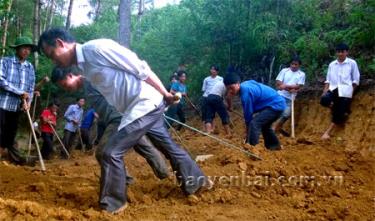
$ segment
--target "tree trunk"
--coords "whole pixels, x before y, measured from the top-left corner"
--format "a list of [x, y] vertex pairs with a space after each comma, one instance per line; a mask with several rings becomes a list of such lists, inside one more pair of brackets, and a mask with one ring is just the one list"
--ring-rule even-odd
[[97, 20], [99, 18], [101, 11], [101, 0], [97, 0], [97, 2], [95, 8], [95, 15], [94, 19]]
[[139, 40], [141, 37], [141, 25], [142, 17], [144, 10], [144, 0], [139, 0], [138, 14], [137, 21], [137, 30], [136, 35], [137, 33], [137, 39]]
[[1, 55], [2, 57], [5, 53], [5, 49], [7, 37], [7, 34], [9, 22], [9, 13], [11, 9], [12, 3], [13, 0], [9, 0], [8, 3], [8, 5], [5, 18], [3, 31], [2, 42], [2, 48]]
[[124, 46], [128, 48], [129, 48], [130, 44], [130, 40], [131, 36], [130, 37], [131, 31], [131, 0], [120, 0], [119, 11], [119, 43]]
[[21, 28], [22, 24], [21, 26], [21, 21], [19, 17], [18, 17], [16, 21], [16, 36], [20, 36], [21, 34]]
[[144, 8], [144, 0], [139, 0], [138, 15], [139, 19], [143, 14]]
[[268, 85], [271, 85], [272, 77], [273, 69], [275, 58], [275, 57], [274, 55], [270, 64], [269, 73]]
[[48, 1], [47, 0], [47, 5], [45, 11], [46, 11], [45, 18], [43, 24], [41, 24], [41, 27], [42, 31], [46, 30], [47, 23], [49, 14], [50, 3], [52, 2]]
[[44, 24], [42, 30], [44, 31], [48, 29], [50, 28], [48, 27], [51, 27], [52, 22], [54, 14], [54, 10], [55, 0], [50, 0], [48, 3], [46, 11], [46, 16]]
[[73, 0], [70, 0], [68, 8], [68, 12], [66, 22], [65, 29], [68, 30], [69, 30], [71, 23], [71, 16], [73, 4]]
[[[33, 43], [36, 44], [37, 44], [38, 39], [40, 35], [40, 0], [34, 0], [34, 11], [33, 28]], [[36, 70], [38, 66], [38, 54], [36, 51], [34, 54], [34, 66]]]

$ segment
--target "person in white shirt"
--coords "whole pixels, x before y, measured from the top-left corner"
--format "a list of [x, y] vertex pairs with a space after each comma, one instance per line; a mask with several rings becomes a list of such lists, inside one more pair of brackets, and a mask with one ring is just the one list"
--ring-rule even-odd
[[[205, 113], [206, 115], [206, 108], [205, 110], [207, 95], [208, 97], [208, 93], [214, 85], [218, 82], [223, 82], [223, 77], [219, 76], [219, 70], [218, 66], [214, 65], [211, 65], [210, 68], [210, 76], [206, 77], [203, 82], [202, 89], [203, 94], [202, 97], [201, 104], [202, 120], [204, 124], [204, 129], [205, 127], [205, 123], [204, 123], [206, 118]], [[214, 126], [212, 123], [212, 128], [214, 128]]]
[[227, 99], [228, 108], [224, 103], [224, 99], [226, 96], [226, 88], [223, 82], [224, 81], [218, 81], [211, 89], [207, 91], [208, 96], [206, 97], [204, 109], [206, 110], [206, 113], [204, 117], [205, 129], [206, 132], [209, 133], [213, 132], [212, 124], [215, 116], [216, 111], [220, 117], [226, 134], [229, 135], [231, 134], [229, 126], [230, 119], [228, 118], [230, 117], [227, 111], [231, 109], [231, 104], [230, 100]]
[[341, 43], [336, 46], [336, 53], [337, 59], [329, 64], [327, 75], [323, 92], [320, 102], [322, 106], [331, 108], [331, 115], [332, 113], [331, 123], [328, 128], [324, 133], [321, 138], [325, 140], [330, 138], [330, 134], [334, 128], [338, 125], [343, 125], [347, 119], [350, 112], [350, 106], [353, 94], [354, 91], [359, 84], [360, 80], [360, 73], [356, 61], [352, 59], [347, 57], [349, 52], [349, 46], [343, 43]]
[[280, 95], [285, 99], [286, 103], [286, 108], [282, 115], [273, 127], [276, 132], [280, 131], [285, 135], [289, 135], [285, 131], [281, 129], [284, 123], [290, 118], [291, 114], [291, 100], [296, 97], [298, 91], [302, 88], [305, 83], [305, 73], [300, 70], [301, 62], [300, 58], [298, 56], [294, 56], [290, 62], [290, 66], [281, 70], [276, 79], [276, 86]]
[[[181, 183], [181, 189], [187, 194], [193, 194], [202, 187], [208, 187], [212, 184], [188, 154], [173, 141], [164, 124], [164, 105], [163, 98], [168, 103], [172, 103], [175, 99], [173, 95], [166, 90], [157, 76], [150, 68], [146, 62], [139, 59], [136, 54], [112, 40], [106, 39], [100, 39], [89, 41], [82, 45], [75, 42], [74, 38], [64, 29], [53, 28], [44, 32], [40, 37], [38, 44], [39, 49], [58, 66], [63, 68], [77, 65], [86, 79], [105, 97], [109, 104], [115, 107], [123, 116], [117, 131], [111, 137], [103, 150], [100, 164], [101, 170], [99, 204], [102, 209], [114, 214], [122, 212], [127, 206], [127, 194], [126, 173], [123, 155], [137, 143], [141, 137], [147, 134], [150, 139], [155, 145], [170, 161], [173, 169], [176, 173], [177, 180]], [[66, 81], [65, 84], [71, 84], [69, 88], [74, 89], [79, 86], [75, 81]]]

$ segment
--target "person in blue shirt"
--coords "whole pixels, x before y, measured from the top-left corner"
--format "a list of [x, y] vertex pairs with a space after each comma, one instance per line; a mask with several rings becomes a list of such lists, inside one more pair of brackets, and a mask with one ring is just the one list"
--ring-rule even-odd
[[[254, 146], [258, 144], [260, 133], [262, 133], [264, 139], [265, 147], [270, 150], [281, 150], [280, 143], [274, 131], [271, 127], [274, 122], [280, 117], [286, 107], [285, 99], [278, 94], [275, 90], [270, 87], [252, 80], [247, 81], [240, 83], [240, 77], [235, 74], [229, 74], [224, 77], [224, 83], [227, 89], [228, 96], [232, 97], [239, 94], [243, 108], [244, 115], [246, 126], [246, 143]], [[258, 114], [254, 118], [253, 116], [254, 112]]]
[[[176, 115], [177, 116], [179, 121], [183, 123], [187, 122], [186, 121], [184, 110], [184, 109], [186, 102], [187, 91], [187, 87], [185, 83], [186, 79], [186, 72], [182, 70], [181, 70], [177, 72], [178, 81], [173, 83], [171, 86], [170, 93], [175, 94], [179, 92], [182, 96], [179, 103], [177, 104], [170, 105], [170, 106], [167, 112], [167, 116], [172, 117], [170, 118], [176, 119]], [[181, 130], [182, 126], [183, 125], [179, 125], [176, 130]]]
[[[66, 120], [66, 124], [65, 124], [63, 141], [64, 145], [70, 153], [71, 147], [75, 138], [77, 131], [80, 127], [83, 114], [83, 110], [82, 107], [84, 106], [85, 102], [84, 98], [78, 98], [76, 104], [74, 104], [70, 105], [64, 115], [64, 119]], [[62, 158], [65, 158], [65, 154], [61, 153]]]
[[[94, 108], [92, 107], [88, 109], [82, 121], [80, 129], [81, 133], [81, 135], [82, 141], [84, 146], [85, 144], [85, 149], [88, 150], [92, 148], [92, 143], [90, 140], [90, 130], [92, 126], [95, 119], [99, 118], [99, 115], [96, 113]], [[80, 144], [77, 146], [80, 147]]]

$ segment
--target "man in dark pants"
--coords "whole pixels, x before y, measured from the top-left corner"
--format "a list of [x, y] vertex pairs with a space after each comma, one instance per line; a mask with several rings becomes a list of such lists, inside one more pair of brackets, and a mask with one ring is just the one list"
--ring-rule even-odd
[[[153, 72], [145, 61], [139, 59], [137, 55], [128, 49], [109, 39], [99, 39], [90, 41], [82, 45], [75, 42], [74, 38], [64, 29], [51, 29], [44, 32], [41, 36], [38, 43], [39, 47], [47, 57], [60, 67], [69, 67], [73, 65], [77, 65], [85, 77], [106, 99], [112, 105], [122, 114], [121, 122], [117, 130], [105, 146], [100, 160], [101, 164], [101, 179], [99, 203], [102, 209], [112, 213], [120, 213], [126, 208], [127, 197], [126, 172], [124, 168], [124, 154], [137, 143], [141, 137], [147, 134], [153, 143], [170, 161], [177, 178], [181, 183], [181, 189], [187, 194], [193, 194], [199, 189], [209, 183], [207, 178], [188, 154], [173, 141], [164, 123], [164, 100], [171, 104], [175, 99], [173, 95], [167, 92], [157, 75]], [[73, 88], [79, 87], [76, 82], [66, 82]]]
[[[229, 126], [230, 118], [229, 113], [228, 115], [227, 109], [231, 111], [231, 100], [226, 97], [227, 92], [224, 84], [222, 81], [218, 81], [213, 87], [208, 90], [203, 107], [206, 109], [205, 114], [203, 118], [205, 123], [205, 130], [208, 134], [209, 133], [213, 132], [213, 126], [212, 128], [214, 117], [215, 119], [215, 113], [217, 112], [221, 119], [222, 123], [223, 126], [227, 135], [231, 134]], [[224, 97], [227, 101], [227, 103], [228, 107], [225, 106], [224, 101]]]
[[[103, 153], [103, 149], [106, 143], [110, 138], [116, 131], [121, 121], [122, 116], [113, 106], [109, 105], [103, 96], [87, 81], [86, 82], [80, 74], [79, 76], [74, 76], [78, 80], [82, 81], [84, 92], [86, 96], [86, 100], [93, 106], [100, 117], [98, 124], [103, 125], [103, 136], [98, 141], [98, 147], [95, 156], [99, 163]], [[169, 170], [163, 158], [159, 152], [149, 140], [146, 135], [139, 140], [137, 145], [134, 146], [134, 150], [139, 154], [144, 157], [150, 166], [154, 173], [159, 179], [163, 179], [169, 177]], [[129, 178], [130, 176], [126, 177]]]
[[[280, 96], [275, 90], [267, 86], [252, 80], [246, 81], [240, 84], [240, 77], [234, 74], [229, 74], [224, 77], [224, 83], [230, 96], [240, 95], [242, 105], [246, 124], [246, 143], [254, 146], [258, 144], [260, 135], [262, 132], [266, 148], [270, 150], [277, 150], [281, 149], [279, 141], [274, 131], [271, 127], [274, 122], [281, 116], [286, 106], [285, 99]], [[253, 113], [259, 113], [253, 118]]]
[[[88, 150], [92, 149], [91, 133], [91, 128], [96, 118], [97, 120], [99, 117], [98, 113], [95, 111], [94, 107], [91, 106], [86, 112], [81, 123], [80, 129], [82, 141], [83, 145], [85, 145], [85, 149]], [[76, 148], [83, 148], [81, 145], [80, 141]]]
[[331, 108], [331, 112], [332, 116], [331, 123], [327, 129], [322, 136], [321, 139], [325, 140], [330, 138], [331, 133], [333, 129], [337, 126], [343, 126], [345, 123], [350, 113], [350, 107], [353, 95], [355, 90], [359, 84], [360, 80], [360, 73], [356, 61], [348, 57], [349, 51], [349, 46], [343, 43], [336, 45], [336, 53], [337, 59], [329, 64], [327, 75], [323, 92], [320, 102], [322, 106]]
[[[70, 153], [71, 152], [72, 146], [73, 143], [77, 133], [77, 131], [80, 127], [83, 114], [83, 107], [85, 103], [85, 102], [84, 98], [77, 98], [76, 103], [69, 106], [64, 115], [64, 120], [65, 118], [66, 122], [64, 129], [64, 135], [63, 139], [64, 145], [67, 149]], [[63, 157], [65, 153], [61, 152]]]
[[[101, 162], [104, 146], [113, 134], [115, 134], [118, 127], [121, 121], [122, 115], [112, 106], [104, 98], [83, 76], [79, 74], [73, 74], [73, 70], [68, 68], [69, 69], [54, 68], [52, 75], [52, 82], [57, 83], [61, 87], [67, 90], [71, 89], [65, 86], [65, 82], [72, 79], [83, 88], [83, 91], [86, 97], [86, 101], [96, 110], [96, 112], [100, 117], [98, 123], [102, 128], [102, 134], [98, 140], [98, 146], [95, 153], [96, 158], [100, 164]], [[154, 173], [159, 179], [163, 179], [169, 177], [169, 169], [161, 155], [147, 137], [146, 135], [139, 140], [138, 144], [133, 147], [135, 151], [146, 159]], [[133, 178], [127, 176], [127, 181]]]
[[[33, 65], [26, 60], [32, 51], [36, 50], [36, 47], [28, 37], [19, 37], [11, 47], [15, 48], [16, 52], [15, 56], [9, 57], [5, 57], [0, 60], [0, 148], [4, 148], [8, 150], [9, 159], [16, 164], [25, 164], [28, 160], [20, 155], [19, 150], [14, 147], [15, 139], [18, 127], [18, 119], [21, 113], [21, 110], [29, 110], [33, 95], [35, 83], [35, 75]], [[26, 103], [21, 101], [26, 100]]]

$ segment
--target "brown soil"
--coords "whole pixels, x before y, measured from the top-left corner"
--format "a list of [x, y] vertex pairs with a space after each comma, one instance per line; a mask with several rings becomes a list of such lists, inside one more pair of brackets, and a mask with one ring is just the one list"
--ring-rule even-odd
[[[346, 127], [336, 130], [330, 141], [321, 141], [320, 136], [329, 123], [329, 112], [318, 105], [317, 98], [313, 96], [296, 102], [296, 139], [281, 137], [283, 151], [270, 152], [263, 149], [259, 151], [263, 161], [255, 161], [239, 151], [225, 146], [213, 140], [186, 129], [180, 134], [186, 147], [194, 154], [214, 154], [212, 158], [200, 163], [202, 170], [216, 182], [212, 190], [200, 193], [195, 197], [186, 198], [176, 185], [173, 179], [157, 180], [143, 158], [133, 152], [126, 156], [127, 165], [136, 182], [129, 187], [129, 206], [123, 214], [113, 216], [99, 210], [97, 203], [99, 171], [99, 167], [93, 156], [76, 152], [73, 159], [65, 161], [55, 160], [46, 163], [47, 172], [41, 173], [38, 168], [14, 166], [3, 161], [0, 165], [0, 220], [213, 220], [217, 221], [224, 220], [375, 220], [375, 161], [375, 99], [374, 90], [358, 93], [352, 105], [352, 113]], [[244, 128], [240, 116], [232, 115], [236, 132], [230, 142], [240, 147]], [[200, 123], [197, 119], [189, 123], [200, 128]], [[218, 137], [225, 138], [221, 130]]]

